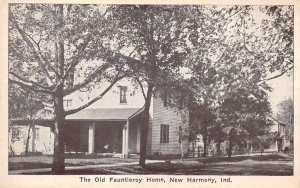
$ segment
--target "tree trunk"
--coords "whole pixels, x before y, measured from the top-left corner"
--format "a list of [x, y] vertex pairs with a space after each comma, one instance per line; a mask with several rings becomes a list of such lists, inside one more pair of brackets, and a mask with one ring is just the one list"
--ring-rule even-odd
[[203, 157], [206, 157], [207, 155], [207, 126], [205, 126], [204, 129], [203, 136], [204, 148]]
[[[55, 174], [63, 174], [65, 171], [65, 153], [64, 155], [65, 150], [64, 146], [65, 130], [65, 113], [63, 104], [63, 100], [64, 94], [63, 95], [64, 87], [64, 83], [60, 83], [60, 79], [64, 74], [65, 61], [64, 56], [64, 43], [63, 38], [59, 37], [58, 35], [56, 39], [57, 41], [57, 60], [56, 58], [58, 71], [60, 76], [57, 76], [56, 84], [58, 84], [56, 87], [55, 94], [53, 95], [54, 107], [54, 122], [55, 120], [54, 129], [54, 150], [52, 168], [52, 173]], [[58, 19], [58, 28], [62, 30], [63, 24], [64, 14], [63, 12], [64, 8], [64, 4], [57, 4], [59, 16]]]
[[13, 150], [12, 146], [9, 146], [9, 150], [11, 151], [12, 156], [15, 156], [16, 155], [14, 150]]
[[228, 158], [231, 158], [232, 154], [233, 144], [234, 130], [235, 129], [231, 129], [230, 133], [229, 134], [229, 141], [228, 154]]
[[153, 86], [154, 85], [150, 84], [148, 86], [147, 96], [146, 96], [144, 109], [143, 116], [141, 124], [141, 132], [140, 143], [141, 141], [140, 148], [140, 154], [139, 165], [143, 167], [145, 166], [146, 155], [147, 139], [149, 123], [149, 111], [151, 102]]
[[27, 134], [26, 143], [25, 150], [25, 154], [23, 155], [28, 156], [29, 143], [30, 137], [31, 139], [30, 133], [33, 127], [33, 124], [30, 124]]
[[222, 155], [221, 146], [221, 142], [219, 141], [217, 141], [216, 146], [216, 150], [217, 148], [216, 154], [217, 156], [221, 156]]
[[231, 137], [229, 140], [228, 154], [228, 158], [231, 158], [232, 154], [233, 143]]
[[[63, 174], [65, 170], [65, 163], [64, 158], [65, 160], [64, 151], [64, 147], [65, 127], [64, 122], [65, 124], [65, 117], [63, 107], [63, 102], [61, 101], [61, 104], [57, 103], [57, 105], [55, 105], [55, 115], [54, 134], [54, 150], [52, 168], [52, 173], [55, 174]], [[57, 98], [59, 97], [56, 97], [57, 100], [62, 100], [62, 98], [60, 99]]]
[[180, 143], [181, 151], [181, 162], [183, 162], [184, 155], [183, 148], [182, 139]]
[[65, 165], [64, 158], [65, 160], [64, 151], [64, 118], [60, 117], [58, 118], [57, 118], [55, 122], [54, 139], [54, 150], [52, 168], [52, 173], [55, 174], [63, 174], [65, 170]]

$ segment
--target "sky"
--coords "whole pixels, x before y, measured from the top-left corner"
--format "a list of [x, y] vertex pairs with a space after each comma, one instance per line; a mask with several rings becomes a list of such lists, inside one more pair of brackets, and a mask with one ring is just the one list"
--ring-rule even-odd
[[282, 76], [269, 81], [268, 82], [273, 89], [273, 91], [271, 92], [269, 92], [269, 100], [271, 104], [272, 110], [274, 115], [276, 115], [277, 109], [277, 105], [282, 101], [290, 97], [293, 98], [293, 75], [289, 76], [285, 75]]

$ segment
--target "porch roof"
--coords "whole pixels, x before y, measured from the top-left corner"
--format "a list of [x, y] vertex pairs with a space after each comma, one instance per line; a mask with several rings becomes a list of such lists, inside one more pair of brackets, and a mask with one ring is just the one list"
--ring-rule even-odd
[[[73, 114], [66, 116], [66, 120], [73, 121], [71, 120], [82, 121], [124, 121], [128, 119], [131, 119], [140, 114], [143, 110], [143, 108], [96, 108], [94, 109], [84, 109], [74, 114]], [[46, 110], [43, 109], [38, 112], [35, 117], [34, 120], [35, 123], [42, 124], [46, 126], [50, 125], [53, 120], [54, 120], [53, 115], [50, 111]], [[25, 117], [25, 118], [21, 118], [11, 119], [12, 122], [19, 124], [27, 124], [33, 121]]]
[[126, 120], [136, 113], [142, 109], [140, 108], [96, 108], [94, 109], [85, 109], [78, 112], [74, 114], [68, 115], [66, 118], [66, 120], [84, 120], [82, 121], [91, 120], [99, 120], [97, 121], [106, 120], [104, 121], [111, 120]]

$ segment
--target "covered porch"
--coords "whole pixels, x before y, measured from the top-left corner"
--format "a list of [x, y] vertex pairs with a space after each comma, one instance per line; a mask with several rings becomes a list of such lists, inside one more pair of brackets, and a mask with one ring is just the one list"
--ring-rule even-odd
[[126, 109], [87, 109], [67, 117], [66, 120], [66, 125], [65, 148], [66, 152], [77, 153], [85, 153], [89, 154], [98, 153], [107, 153], [122, 154], [123, 157], [127, 157], [129, 154], [138, 153], [140, 152], [140, 120], [143, 109], [134, 109], [128, 108]]

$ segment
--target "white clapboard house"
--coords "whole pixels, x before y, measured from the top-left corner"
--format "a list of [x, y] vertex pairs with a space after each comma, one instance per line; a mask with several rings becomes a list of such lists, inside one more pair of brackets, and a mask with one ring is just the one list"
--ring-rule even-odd
[[[128, 154], [138, 154], [140, 151], [140, 139], [141, 117], [143, 111], [144, 99], [142, 93], [136, 88], [134, 88], [129, 80], [122, 80], [117, 83], [104, 97], [89, 107], [79, 112], [66, 117], [65, 152], [91, 154], [96, 153], [110, 153], [121, 154], [125, 156]], [[171, 107], [159, 97], [153, 97], [151, 104], [147, 146], [147, 155], [160, 155], [181, 154], [181, 143], [186, 154], [188, 148], [186, 140], [180, 140], [178, 132], [183, 126], [187, 126], [189, 122], [183, 120], [182, 111]], [[35, 125], [30, 134], [29, 145], [29, 152], [36, 152], [44, 154], [53, 154], [54, 133], [50, 130], [53, 123], [51, 115], [44, 110], [39, 114], [39, 118], [34, 122]], [[15, 120], [9, 132], [9, 152], [18, 155], [24, 153], [29, 125], [28, 120]], [[78, 92], [65, 98], [64, 103], [65, 108], [74, 108], [84, 103], [93, 98], [97, 93]]]

